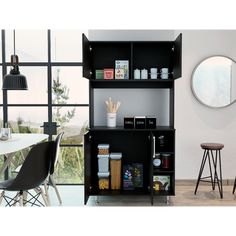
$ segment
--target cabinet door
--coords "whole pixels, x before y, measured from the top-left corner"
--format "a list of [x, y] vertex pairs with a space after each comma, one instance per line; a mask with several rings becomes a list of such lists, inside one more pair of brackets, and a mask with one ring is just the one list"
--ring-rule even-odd
[[155, 149], [156, 145], [155, 137], [151, 131], [149, 136], [150, 138], [150, 193], [151, 203], [153, 206], [153, 159], [155, 156], [155, 151], [156, 153]]
[[173, 78], [176, 79], [180, 78], [182, 75], [182, 34], [180, 34], [176, 39], [174, 43], [174, 61], [173, 74]]
[[82, 35], [83, 49], [83, 77], [86, 77], [84, 78], [90, 79], [91, 77], [91, 60], [90, 45], [89, 41], [85, 35], [85, 34]]
[[90, 195], [91, 179], [91, 137], [90, 132], [87, 132], [84, 136], [84, 204], [86, 204]]

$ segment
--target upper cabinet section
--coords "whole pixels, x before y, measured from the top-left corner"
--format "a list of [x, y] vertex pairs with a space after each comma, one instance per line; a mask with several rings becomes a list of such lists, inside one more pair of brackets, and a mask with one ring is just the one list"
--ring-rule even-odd
[[[181, 77], [182, 65], [182, 35], [180, 34], [175, 41], [132, 41], [134, 42], [126, 41], [89, 41], [84, 34], [83, 37], [83, 76], [92, 81], [91, 85], [95, 87], [106, 87], [105, 84], [109, 84], [111, 88], [114, 81], [114, 87], [133, 87], [143, 87], [146, 81], [147, 83], [146, 88], [147, 87], [162, 83], [161, 87], [171, 87], [173, 80]], [[168, 68], [168, 77], [161, 76], [161, 68]], [[157, 68], [157, 74], [155, 78], [155, 69], [152, 77], [150, 68]], [[142, 79], [142, 70], [146, 70], [144, 74], [147, 73], [147, 79]], [[137, 79], [137, 73], [135, 75], [134, 70], [140, 74], [141, 79]], [[104, 74], [104, 69], [108, 69], [107, 74]], [[121, 67], [117, 66], [120, 64], [116, 61], [121, 61]], [[119, 72], [115, 70], [118, 68], [122, 68]], [[157, 85], [153, 87], [160, 87], [159, 86]]]

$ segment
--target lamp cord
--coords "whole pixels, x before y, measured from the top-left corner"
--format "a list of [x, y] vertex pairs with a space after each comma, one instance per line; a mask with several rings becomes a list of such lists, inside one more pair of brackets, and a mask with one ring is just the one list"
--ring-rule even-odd
[[15, 28], [13, 32], [14, 44], [14, 56], [15, 54]]

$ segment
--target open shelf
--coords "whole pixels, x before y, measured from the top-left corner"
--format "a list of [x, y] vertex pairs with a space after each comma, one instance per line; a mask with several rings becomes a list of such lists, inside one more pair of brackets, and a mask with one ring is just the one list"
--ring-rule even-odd
[[127, 190], [122, 190], [124, 189], [116, 190], [112, 190], [110, 189], [106, 190], [94, 189], [91, 193], [91, 195], [101, 195], [105, 196], [114, 195], [145, 195], [149, 192], [147, 188], [139, 188], [141, 189]]
[[156, 196], [174, 196], [175, 195], [174, 191], [168, 190], [164, 190], [160, 191], [153, 191], [153, 195]]
[[141, 80], [143, 79], [136, 80], [132, 79], [126, 80], [114, 80], [116, 79], [110, 80], [106, 80], [92, 79], [94, 80], [90, 80], [91, 84], [91, 87], [96, 88], [172, 88], [174, 83], [174, 80], [172, 79], [153, 79]]
[[[119, 126], [112, 128], [104, 126], [94, 126], [89, 128], [90, 131], [121, 131], [128, 132], [130, 131], [135, 132], [152, 131], [174, 131], [175, 129], [171, 126], [158, 126], [154, 129], [129, 129], [122, 127], [124, 126]], [[166, 153], [168, 152], [164, 152], [162, 153]], [[172, 151], [171, 153], [173, 153]]]

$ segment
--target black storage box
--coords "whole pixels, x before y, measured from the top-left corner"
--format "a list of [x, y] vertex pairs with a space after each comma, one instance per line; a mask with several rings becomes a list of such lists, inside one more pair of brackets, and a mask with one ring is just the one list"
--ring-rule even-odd
[[146, 120], [146, 128], [149, 129], [155, 129], [156, 127], [156, 118], [151, 117], [147, 117]]
[[145, 129], [146, 127], [146, 117], [144, 116], [139, 116], [135, 117], [135, 128], [138, 129]]
[[134, 128], [134, 117], [124, 117], [124, 128], [130, 128], [130, 129]]

